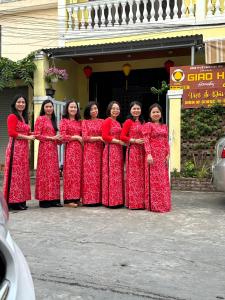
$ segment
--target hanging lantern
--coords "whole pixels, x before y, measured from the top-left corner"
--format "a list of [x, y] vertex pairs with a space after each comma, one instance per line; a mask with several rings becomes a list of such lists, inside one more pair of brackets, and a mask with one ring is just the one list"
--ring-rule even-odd
[[92, 73], [93, 72], [92, 67], [91, 67], [87, 65], [87, 67], [86, 65], [83, 69], [83, 71], [87, 79], [87, 92], [89, 88], [89, 78], [91, 77]]
[[124, 64], [122, 68], [123, 72], [126, 77], [126, 91], [128, 87], [128, 81], [127, 77], [129, 76], [131, 69], [131, 65], [127, 63], [128, 64]]
[[91, 67], [87, 65], [87, 67], [86, 65], [83, 69], [85, 75], [88, 80], [92, 74], [93, 70], [92, 71], [92, 67]]
[[172, 66], [173, 68], [175, 64], [174, 61], [168, 60], [164, 63], [164, 66], [168, 74], [170, 73], [170, 69]]

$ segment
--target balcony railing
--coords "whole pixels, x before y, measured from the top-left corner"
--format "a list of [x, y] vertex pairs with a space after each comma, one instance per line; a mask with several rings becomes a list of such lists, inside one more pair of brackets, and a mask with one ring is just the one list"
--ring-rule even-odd
[[71, 4], [66, 6], [65, 25], [66, 39], [74, 38], [74, 33], [77, 33], [76, 39], [87, 37], [94, 38], [98, 36], [114, 35], [141, 32], [146, 32], [163, 29], [168, 28], [168, 30], [177, 30], [183, 26], [190, 25], [210, 24], [224, 22], [225, 16], [224, 6], [220, 0], [133, 0], [100, 0], [81, 4]]

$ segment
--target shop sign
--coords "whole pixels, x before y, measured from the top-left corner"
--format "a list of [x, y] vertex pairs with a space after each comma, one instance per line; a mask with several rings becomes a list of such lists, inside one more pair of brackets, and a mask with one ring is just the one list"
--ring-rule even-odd
[[225, 65], [196, 65], [194, 66], [188, 66], [174, 67], [170, 68], [170, 89], [174, 90], [177, 89], [182, 89], [183, 91], [182, 104], [183, 108], [209, 107], [216, 103], [220, 104], [225, 106]]

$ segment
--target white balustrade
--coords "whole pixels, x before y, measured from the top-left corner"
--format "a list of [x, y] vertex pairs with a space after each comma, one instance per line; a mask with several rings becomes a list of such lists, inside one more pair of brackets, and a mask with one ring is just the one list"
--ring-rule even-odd
[[196, 5], [194, 5], [194, 1], [160, 0], [96, 0], [98, 1], [74, 4], [69, 4], [65, 6], [67, 14], [64, 17], [67, 30], [66, 35], [72, 37], [73, 33], [80, 31], [78, 38], [83, 38], [86, 33], [90, 32], [90, 37], [94, 37], [95, 32], [97, 35], [124, 34], [131, 32], [135, 32], [135, 28], [140, 32], [145, 32], [152, 27], [157, 29], [157, 25], [162, 28], [162, 25], [174, 27], [178, 21], [180, 26], [190, 24], [200, 24], [219, 23], [225, 16], [225, 11], [221, 9], [221, 0], [205, 0], [207, 8], [205, 12], [205, 5], [203, 0], [196, 0]]
[[208, 0], [207, 3], [207, 7], [206, 18], [205, 18], [208, 24], [209, 23], [214, 24], [224, 22], [225, 16], [225, 10], [223, 5], [223, 1], [219, 0]]

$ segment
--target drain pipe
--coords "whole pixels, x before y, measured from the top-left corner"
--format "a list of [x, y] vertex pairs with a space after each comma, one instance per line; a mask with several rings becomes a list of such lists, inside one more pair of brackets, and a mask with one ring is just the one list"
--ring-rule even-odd
[[191, 49], [191, 66], [195, 65], [195, 46], [192, 46]]

